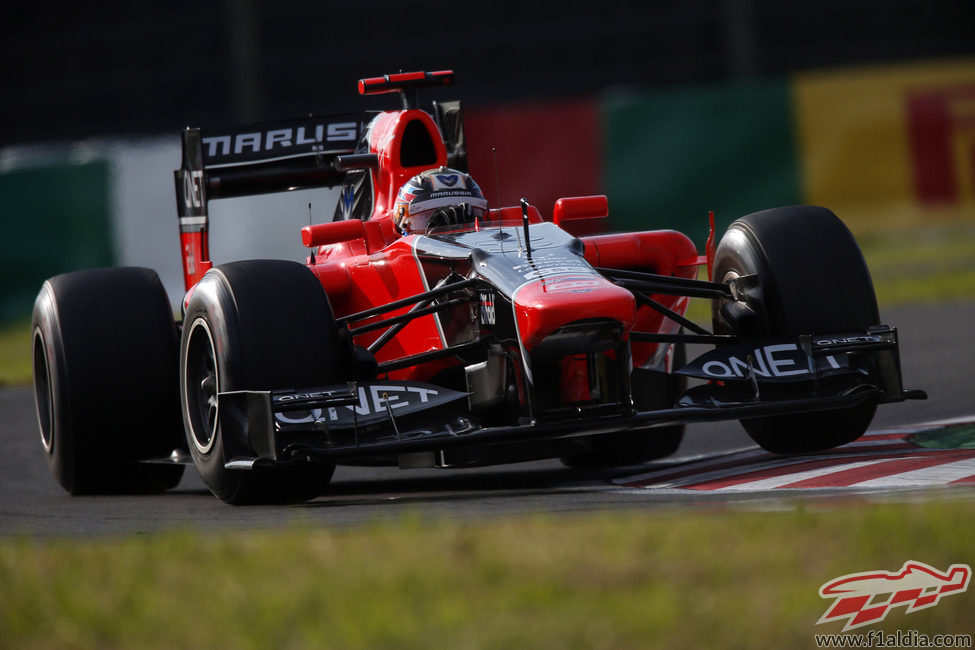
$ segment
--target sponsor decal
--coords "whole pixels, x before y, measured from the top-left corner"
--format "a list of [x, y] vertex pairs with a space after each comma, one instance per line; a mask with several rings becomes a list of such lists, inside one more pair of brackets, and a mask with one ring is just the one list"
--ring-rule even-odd
[[824, 583], [819, 590], [820, 598], [835, 599], [833, 603], [821, 617], [816, 624], [845, 620], [844, 631], [883, 621], [889, 612], [895, 607], [906, 606], [906, 614], [937, 606], [943, 597], [962, 593], [967, 590], [971, 576], [971, 567], [966, 564], [953, 564], [944, 572], [922, 562], [908, 561], [896, 572], [878, 570], [844, 575]]
[[203, 170], [186, 170], [183, 175], [183, 201], [186, 214], [195, 214], [194, 210], [199, 210], [203, 208]]
[[338, 204], [342, 220], [348, 220], [352, 219], [355, 199], [355, 191], [353, 187], [349, 185], [342, 186]]
[[436, 174], [433, 176], [435, 183], [434, 189], [441, 189], [442, 187], [453, 188], [461, 178], [458, 174]]
[[231, 165], [274, 161], [296, 157], [332, 153], [343, 153], [352, 152], [364, 126], [357, 116], [346, 115], [330, 118], [311, 118], [225, 129], [202, 133], [201, 141], [204, 166], [210, 168]]
[[210, 159], [217, 157], [253, 153], [259, 153], [290, 149], [294, 147], [306, 147], [310, 145], [312, 149], [327, 142], [354, 142], [357, 137], [357, 122], [343, 122], [342, 123], [320, 124], [309, 127], [286, 128], [218, 136], [204, 137], [203, 142], [206, 148], [206, 156]]
[[468, 190], [461, 188], [460, 189], [450, 190], [445, 190], [433, 191], [429, 194], [428, 199], [429, 200], [448, 197], [473, 197], [473, 194]]
[[481, 323], [487, 325], [495, 325], [496, 323], [495, 298], [493, 293], [486, 293], [482, 292], [480, 295], [480, 313]]
[[975, 160], [975, 140], [972, 128], [975, 118], [975, 82], [969, 80], [961, 83], [945, 84], [920, 90], [911, 87], [906, 94], [906, 124], [909, 137], [911, 165], [916, 197], [921, 203], [929, 205], [957, 205], [975, 189], [975, 172], [970, 161]]
[[[194, 276], [196, 273], [196, 263], [193, 245], [187, 242], [184, 246], [185, 272], [187, 276]], [[188, 295], [187, 297], [187, 306], [188, 304]]]
[[880, 336], [872, 335], [854, 335], [848, 336], [818, 338], [813, 341], [813, 345], [819, 348], [826, 348], [846, 346], [862, 344], [881, 343], [885, 341]]
[[349, 393], [330, 390], [278, 393], [272, 394], [272, 409], [276, 423], [280, 425], [298, 425], [322, 423], [328, 428], [340, 429], [379, 423], [404, 415], [437, 407], [465, 397], [467, 393], [462, 393], [437, 386], [417, 382], [387, 381], [361, 383], [353, 393], [356, 398], [356, 404], [334, 406], [327, 404], [337, 397], [345, 397]]
[[[676, 373], [688, 376], [716, 380], [756, 379], [760, 381], [791, 381], [807, 379], [813, 376], [813, 370], [821, 374], [844, 369], [844, 358], [831, 355], [813, 357], [813, 364], [797, 343], [779, 343], [760, 346], [736, 346], [720, 347], [701, 356]], [[813, 344], [824, 348], [841, 344], [822, 339]]]
[[792, 83], [804, 202], [831, 206], [854, 229], [873, 220], [880, 224], [895, 209], [904, 224], [942, 215], [945, 210], [971, 218], [975, 213], [975, 80], [975, 58], [849, 69], [796, 75]]
[[550, 278], [543, 280], [542, 285], [543, 292], [551, 294], [564, 293], [587, 293], [599, 288], [601, 284], [600, 280], [591, 276], [587, 277], [571, 276], [559, 276], [554, 278]]
[[541, 279], [567, 275], [581, 275], [592, 278], [594, 273], [592, 267], [583, 259], [573, 255], [543, 255], [535, 254], [530, 260], [513, 266], [513, 270], [521, 275], [524, 280]]

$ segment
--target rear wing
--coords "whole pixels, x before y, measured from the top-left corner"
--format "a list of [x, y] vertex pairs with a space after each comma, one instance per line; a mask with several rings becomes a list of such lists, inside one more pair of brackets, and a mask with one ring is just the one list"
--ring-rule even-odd
[[343, 173], [336, 164], [339, 155], [353, 154], [372, 114], [354, 114], [322, 118], [316, 117], [203, 132], [199, 129], [187, 128], [182, 131], [182, 167], [174, 172], [177, 207], [182, 232], [207, 230], [207, 204], [209, 200], [283, 191], [292, 189], [335, 186], [343, 181]]
[[208, 239], [209, 222], [208, 207], [209, 200], [311, 188], [336, 186], [343, 182], [347, 166], [342, 165], [341, 156], [349, 157], [354, 166], [356, 148], [374, 114], [363, 113], [309, 118], [221, 129], [204, 132], [195, 127], [182, 130], [182, 166], [174, 172], [177, 207], [179, 221], [185, 286], [189, 290], [210, 267]]
[[[177, 208], [180, 226], [185, 285], [188, 291], [211, 266], [208, 247], [208, 201], [217, 199], [341, 185], [346, 179], [346, 172], [355, 169], [377, 169], [379, 162], [375, 153], [356, 153], [369, 126], [378, 111], [328, 116], [310, 116], [306, 118], [203, 131], [195, 127], [182, 130], [182, 165], [174, 173]], [[359, 81], [359, 93], [365, 95], [399, 92], [405, 108], [415, 105], [417, 88], [451, 85], [454, 78], [453, 71], [397, 73]], [[449, 165], [466, 172], [467, 162], [460, 102], [434, 102], [432, 114], [446, 145]]]

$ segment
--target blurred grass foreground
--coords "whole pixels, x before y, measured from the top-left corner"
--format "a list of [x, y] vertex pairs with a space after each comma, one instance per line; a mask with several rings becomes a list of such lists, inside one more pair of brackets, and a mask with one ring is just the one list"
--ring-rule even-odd
[[[975, 519], [975, 502], [965, 501], [879, 505], [853, 499], [830, 508], [782, 506], [769, 511], [734, 511], [721, 506], [473, 521], [426, 520], [414, 515], [352, 529], [295, 526], [278, 532], [176, 532], [119, 539], [0, 539], [0, 648], [364, 648], [624, 648], [813, 647], [814, 633], [839, 633], [841, 623], [815, 624], [833, 602], [817, 595], [821, 584], [848, 573], [878, 570], [896, 571], [908, 560], [922, 561], [940, 570], [969, 559]], [[945, 596], [936, 607], [907, 615], [904, 607], [893, 607], [883, 624], [864, 629], [914, 629], [927, 635], [972, 632], [971, 593]]]

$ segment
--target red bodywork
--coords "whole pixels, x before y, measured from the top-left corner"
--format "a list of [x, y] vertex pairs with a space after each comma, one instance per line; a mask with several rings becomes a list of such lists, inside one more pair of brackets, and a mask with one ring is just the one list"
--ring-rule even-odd
[[[339, 318], [428, 291], [441, 277], [432, 277], [418, 258], [414, 244], [418, 235], [400, 235], [391, 218], [390, 209], [400, 187], [420, 171], [448, 165], [448, 153], [441, 131], [429, 113], [411, 108], [375, 114], [366, 130], [368, 151], [379, 162], [370, 167], [373, 207], [370, 218], [363, 220], [339, 221], [305, 227], [300, 236], [313, 253], [307, 261], [328, 294], [335, 315]], [[605, 196], [561, 198], [547, 219], [532, 205], [527, 218], [534, 225], [548, 220], [583, 241], [584, 258], [592, 268], [581, 276], [540, 279], [519, 289], [514, 303], [518, 329], [524, 350], [530, 352], [547, 336], [566, 324], [589, 319], [609, 319], [622, 324], [621, 341], [626, 341], [630, 331], [674, 333], [680, 325], [647, 306], [638, 305], [631, 292], [603, 278], [594, 268], [631, 270], [690, 279], [696, 277], [702, 260], [688, 237], [674, 230], [595, 235], [605, 228], [609, 207]], [[378, 363], [447, 347], [451, 342], [433, 314], [410, 321], [399, 334], [376, 352]], [[181, 234], [184, 277], [189, 292], [211, 266], [206, 229]], [[669, 345], [632, 343], [632, 366], [670, 368]], [[427, 380], [452, 362], [443, 360], [392, 371], [390, 378]], [[503, 221], [522, 220], [521, 207], [493, 208], [480, 227]], [[680, 315], [686, 312], [688, 297], [653, 294], [652, 298]], [[383, 92], [384, 77], [361, 82], [360, 93]], [[375, 331], [358, 336], [355, 342], [365, 348], [383, 333]], [[407, 313], [409, 306], [385, 313], [384, 318]], [[187, 188], [185, 196], [194, 196], [193, 188]], [[374, 317], [359, 324], [366, 324], [381, 319]]]
[[[303, 228], [305, 244], [330, 238], [350, 240], [318, 246], [310, 266], [323, 283], [337, 316], [347, 315], [428, 291], [437, 278], [428, 280], [411, 244], [416, 235], [400, 236], [391, 222], [390, 208], [401, 184], [430, 166], [408, 167], [399, 164], [405, 128], [421, 124], [437, 148], [437, 166], [446, 165], [446, 153], [439, 131], [428, 114], [417, 109], [382, 113], [372, 123], [369, 141], [370, 151], [379, 155], [380, 164], [374, 173], [375, 207], [371, 218], [362, 224], [362, 231], [344, 221]], [[557, 278], [552, 281], [540, 280], [518, 292], [517, 308], [519, 329], [525, 348], [530, 351], [542, 338], [566, 323], [589, 318], [611, 318], [623, 322], [625, 334], [632, 330], [673, 332], [677, 326], [649, 307], [638, 307], [631, 292], [600, 277], [593, 277], [591, 286], [574, 288]], [[685, 278], [696, 278], [699, 259], [694, 244], [685, 235], [673, 230], [582, 236], [585, 259], [594, 267], [636, 270]], [[377, 352], [377, 360], [381, 362], [445, 347], [432, 315], [412, 321], [399, 336]], [[601, 228], [605, 222], [605, 196], [586, 201], [561, 200], [556, 210], [556, 224], [571, 232], [587, 232]], [[426, 380], [439, 369], [429, 366], [416, 366], [393, 373], [393, 378]], [[636, 367], [651, 362], [657, 344], [633, 344], [633, 357]], [[654, 296], [661, 303], [682, 315], [687, 309], [687, 297]], [[492, 220], [520, 219], [521, 209], [516, 206], [491, 211]], [[365, 347], [378, 337], [379, 333], [370, 333], [355, 342]], [[532, 223], [544, 221], [537, 208], [528, 213]], [[387, 315], [393, 316], [407, 312], [408, 306]]]

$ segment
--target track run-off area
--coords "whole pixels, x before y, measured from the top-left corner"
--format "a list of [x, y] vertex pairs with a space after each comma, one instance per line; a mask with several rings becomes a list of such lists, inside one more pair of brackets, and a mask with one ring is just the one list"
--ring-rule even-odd
[[621, 486], [654, 490], [689, 490], [720, 493], [759, 493], [782, 490], [837, 490], [865, 492], [975, 485], [975, 417], [952, 421], [871, 431], [855, 441], [829, 451], [806, 455], [786, 456], [771, 454], [755, 447], [723, 453], [711, 454], [676, 465], [616, 479], [614, 483]]

